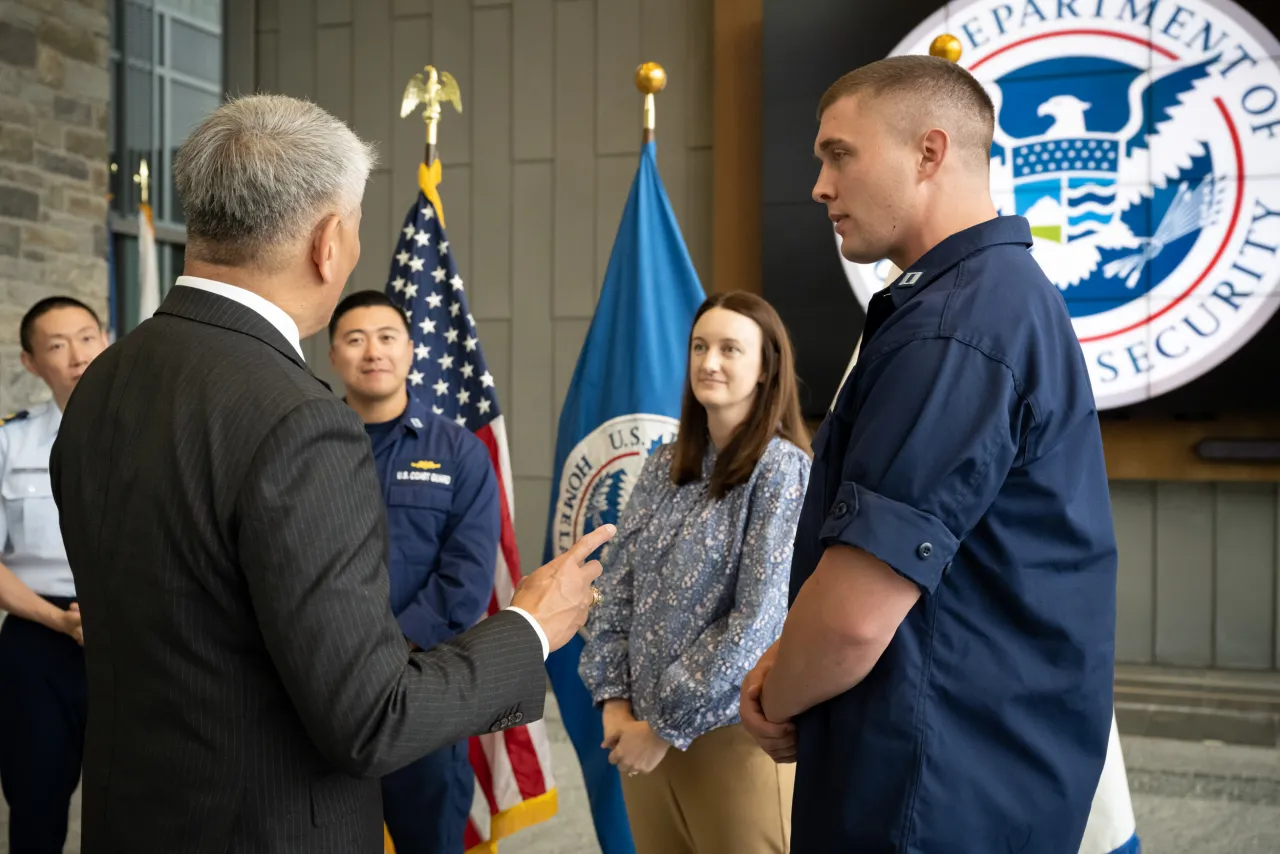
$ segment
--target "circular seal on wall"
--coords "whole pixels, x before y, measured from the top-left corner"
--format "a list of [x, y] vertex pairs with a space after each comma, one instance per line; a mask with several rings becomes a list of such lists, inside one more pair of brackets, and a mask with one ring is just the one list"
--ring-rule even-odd
[[660, 446], [675, 439], [679, 426], [679, 419], [653, 414], [630, 414], [614, 418], [602, 424], [582, 439], [567, 456], [561, 473], [555, 519], [556, 554], [561, 554], [587, 533], [603, 524], [616, 524], [622, 508], [626, 505], [647, 456]]
[[[964, 45], [960, 61], [983, 85], [997, 109], [991, 164], [992, 195], [1000, 214], [1025, 216], [1032, 227], [1034, 256], [1064, 297], [1087, 361], [1098, 408], [1109, 409], [1149, 399], [1199, 378], [1235, 352], [1271, 318], [1280, 301], [1280, 63], [1280, 42], [1253, 17], [1229, 0], [974, 0], [953, 3], [924, 21], [894, 49], [893, 54], [925, 54], [936, 35], [951, 31]], [[890, 262], [862, 265], [843, 261], [847, 276], [862, 305], [885, 284]]]

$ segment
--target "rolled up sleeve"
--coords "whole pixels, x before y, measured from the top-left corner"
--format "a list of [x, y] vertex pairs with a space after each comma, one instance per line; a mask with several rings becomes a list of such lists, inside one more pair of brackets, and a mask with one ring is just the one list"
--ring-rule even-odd
[[842, 466], [842, 479], [819, 534], [824, 546], [842, 544], [865, 550], [932, 594], [963, 541], [990, 507], [1013, 466], [1034, 413], [1018, 389], [1013, 374], [1005, 364], [969, 344], [948, 337], [915, 340], [875, 359], [859, 377], [861, 403], [852, 424]]

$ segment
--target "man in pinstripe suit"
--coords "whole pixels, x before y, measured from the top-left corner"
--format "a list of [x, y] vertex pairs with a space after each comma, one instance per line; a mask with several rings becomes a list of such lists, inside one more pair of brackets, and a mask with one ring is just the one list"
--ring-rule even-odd
[[378, 853], [382, 843], [379, 777], [460, 738], [536, 720], [543, 712], [547, 652], [565, 643], [584, 622], [600, 567], [585, 558], [613, 534], [610, 528], [525, 579], [510, 608], [433, 650], [409, 652], [389, 606], [385, 513], [366, 435], [359, 418], [307, 369], [298, 341], [324, 327], [359, 256], [360, 203], [373, 154], [349, 129], [312, 104], [276, 96], [253, 96], [224, 104], [191, 134], [174, 166], [189, 230], [185, 271], [155, 316], [95, 360], [69, 402], [51, 461], [52, 484], [83, 616], [89, 695], [83, 802], [83, 854], [222, 852]]

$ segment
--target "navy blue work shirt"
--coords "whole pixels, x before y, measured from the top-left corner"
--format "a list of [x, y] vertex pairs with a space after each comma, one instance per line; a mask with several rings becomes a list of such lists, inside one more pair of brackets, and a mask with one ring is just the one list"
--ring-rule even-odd
[[389, 538], [390, 605], [404, 636], [426, 650], [472, 627], [484, 615], [494, 588], [494, 572], [501, 527], [498, 487], [485, 444], [471, 432], [434, 413], [413, 396], [401, 417], [385, 424], [367, 425], [387, 511]]
[[923, 594], [862, 683], [800, 715], [792, 843], [796, 854], [837, 851], [864, 854], [1077, 854], [1107, 750], [1112, 715], [1117, 554], [1099, 423], [1086, 366], [1063, 299], [1028, 251], [1033, 239], [1026, 219], [1008, 215], [965, 229], [940, 243], [870, 302], [860, 358], [814, 441], [815, 459], [797, 534], [790, 582], [792, 603], [829, 545], [844, 544], [867, 551], [919, 586]]

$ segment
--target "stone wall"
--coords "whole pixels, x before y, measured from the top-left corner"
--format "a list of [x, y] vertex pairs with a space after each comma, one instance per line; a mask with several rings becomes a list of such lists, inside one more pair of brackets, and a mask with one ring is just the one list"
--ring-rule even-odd
[[59, 294], [75, 296], [99, 311], [105, 322], [107, 302], [106, 240], [109, 83], [108, 62], [108, 0], [0, 0], [0, 410], [7, 412], [48, 397], [47, 389], [21, 366], [18, 325], [25, 310], [44, 296]]

